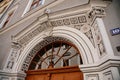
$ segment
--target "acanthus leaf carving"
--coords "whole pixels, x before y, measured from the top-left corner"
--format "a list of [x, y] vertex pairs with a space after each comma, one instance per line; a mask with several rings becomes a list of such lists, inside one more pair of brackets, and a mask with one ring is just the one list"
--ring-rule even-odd
[[105, 14], [105, 10], [104, 7], [99, 6], [95, 6], [91, 8], [93, 9], [89, 11], [91, 12], [88, 13], [88, 17], [91, 23], [93, 23], [96, 17], [101, 17], [105, 16], [106, 12]]

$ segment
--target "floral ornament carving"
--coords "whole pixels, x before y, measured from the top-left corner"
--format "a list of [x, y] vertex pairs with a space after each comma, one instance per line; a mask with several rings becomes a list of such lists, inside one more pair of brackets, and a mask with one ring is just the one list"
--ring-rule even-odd
[[94, 6], [90, 12], [89, 11], [88, 17], [90, 20], [90, 22], [94, 22], [95, 18], [97, 17], [101, 17], [105, 16], [105, 12], [104, 7], [96, 6], [95, 7]]
[[88, 32], [90, 30], [90, 26], [86, 24], [85, 24], [81, 27], [80, 31], [84, 33]]

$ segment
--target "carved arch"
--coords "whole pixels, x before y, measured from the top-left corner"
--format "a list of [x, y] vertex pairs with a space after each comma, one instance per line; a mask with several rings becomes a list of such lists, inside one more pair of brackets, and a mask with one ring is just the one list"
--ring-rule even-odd
[[28, 60], [28, 64], [29, 63], [29, 59], [33, 58], [28, 56], [32, 55], [30, 53], [34, 47], [40, 43], [40, 42], [44, 40], [44, 38], [51, 35], [51, 36], [58, 37], [62, 37], [63, 39], [67, 39], [73, 43], [79, 50], [81, 54], [81, 56], [83, 60], [83, 64], [89, 64], [94, 63], [97, 57], [97, 56], [94, 51], [94, 48], [92, 44], [88, 38], [83, 33], [76, 29], [65, 26], [60, 26], [62, 27], [54, 27], [53, 29], [49, 29], [52, 31], [43, 32], [36, 36], [33, 40], [28, 43], [22, 52], [18, 60], [18, 62], [15, 67], [14, 69], [16, 69], [16, 71], [20, 71], [22, 68], [23, 72], [25, 69], [26, 71], [29, 65], [24, 61], [27, 60]]

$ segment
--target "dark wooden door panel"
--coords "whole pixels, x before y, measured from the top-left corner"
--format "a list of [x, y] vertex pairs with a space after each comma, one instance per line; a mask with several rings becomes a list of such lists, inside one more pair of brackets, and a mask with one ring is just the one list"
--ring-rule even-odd
[[83, 80], [83, 75], [79, 72], [72, 72], [70, 73], [55, 74], [52, 74], [51, 79], [49, 80], [57, 80], [55, 79], [60, 80]]
[[25, 72], [27, 73], [27, 75], [26, 80], [83, 80], [83, 74], [78, 67], [66, 67], [64, 68], [51, 69], [41, 70], [35, 70]]

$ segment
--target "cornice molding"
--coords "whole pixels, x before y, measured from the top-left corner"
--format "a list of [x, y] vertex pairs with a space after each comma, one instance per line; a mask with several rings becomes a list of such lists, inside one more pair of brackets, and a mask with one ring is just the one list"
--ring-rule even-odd
[[[6, 78], [13, 77], [24, 77], [22, 78], [26, 77], [26, 74], [23, 72], [10, 72], [5, 70], [1, 70], [3, 71], [0, 71], [0, 75], [3, 76], [8, 77]], [[1, 79], [1, 78], [0, 77], [0, 79]]]
[[[14, 42], [18, 43], [24, 46], [31, 40], [33, 39], [31, 38], [33, 38], [40, 33], [48, 29], [49, 28], [51, 28], [59, 26], [64, 26], [65, 25], [69, 26], [72, 25], [70, 26], [74, 25], [76, 29], [77, 27], [77, 25], [81, 25], [81, 26], [87, 23], [88, 21], [87, 22], [87, 17], [85, 14], [81, 15], [70, 16], [66, 18], [61, 18], [56, 20], [52, 19], [48, 20], [50, 21], [42, 20], [47, 18], [45, 18], [46, 16], [45, 17], [41, 19], [40, 17], [39, 20], [40, 21], [37, 21], [30, 25], [33, 27], [31, 27], [27, 29], [26, 29], [18, 34], [12, 37], [13, 41]], [[40, 22], [42, 21], [41, 20], [45, 22], [41, 23]]]
[[104, 60], [103, 62], [95, 64], [89, 65], [85, 66], [87, 65], [81, 65], [79, 66], [82, 72], [86, 73], [95, 72], [99, 72], [104, 71], [104, 70], [109, 68], [112, 67], [119, 67], [120, 65], [120, 59], [106, 59], [108, 60]]

